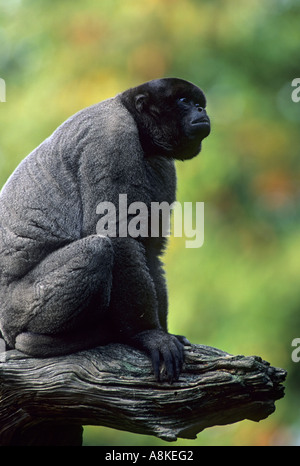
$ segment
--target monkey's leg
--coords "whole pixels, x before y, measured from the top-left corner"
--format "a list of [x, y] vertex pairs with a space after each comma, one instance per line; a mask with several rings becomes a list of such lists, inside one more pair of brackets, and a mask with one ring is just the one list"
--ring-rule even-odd
[[[113, 251], [110, 239], [93, 235], [74, 242], [49, 255], [30, 273], [16, 284], [12, 297], [13, 316], [4, 326], [5, 333], [16, 338], [15, 347], [27, 353], [37, 356], [45, 356], [55, 354], [65, 354], [71, 351], [88, 347], [96, 340], [100, 344], [106, 332], [101, 327], [101, 319], [109, 303], [112, 279]], [[20, 321], [16, 318], [20, 315]]]

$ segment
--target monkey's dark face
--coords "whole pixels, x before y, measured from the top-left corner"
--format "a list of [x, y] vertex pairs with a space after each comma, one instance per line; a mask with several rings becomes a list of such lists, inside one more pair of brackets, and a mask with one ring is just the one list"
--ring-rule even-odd
[[183, 160], [192, 158], [200, 152], [202, 140], [210, 134], [210, 121], [206, 111], [206, 100], [203, 92], [196, 86], [186, 81], [175, 78], [166, 78], [148, 82], [122, 94], [123, 102], [133, 115], [139, 130], [141, 142], [146, 156], [163, 155]]
[[179, 150], [178, 154], [180, 159], [192, 158], [200, 152], [202, 140], [210, 134], [210, 120], [205, 109], [206, 105], [204, 94], [199, 90], [202, 93], [197, 95], [186, 97], [181, 97], [176, 101], [179, 108], [180, 119], [182, 126], [183, 138], [178, 148]]

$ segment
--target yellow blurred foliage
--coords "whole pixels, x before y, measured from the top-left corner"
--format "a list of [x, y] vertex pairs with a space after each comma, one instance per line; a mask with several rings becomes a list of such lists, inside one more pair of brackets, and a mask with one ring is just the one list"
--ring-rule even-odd
[[275, 163], [284, 162], [283, 154], [290, 150], [290, 140], [288, 131], [284, 124], [278, 121], [266, 120], [260, 119], [259, 116], [253, 119], [252, 115], [248, 115], [244, 114], [244, 118], [235, 125], [234, 136], [234, 142], [237, 153], [254, 160], [261, 165], [267, 165], [267, 167], [271, 167]]
[[297, 193], [299, 190], [299, 177], [297, 181], [291, 174], [276, 170], [277, 171], [272, 170], [263, 172], [256, 176], [253, 180], [252, 187], [253, 185], [254, 195], [259, 196], [261, 201], [270, 209], [278, 209], [288, 205], [295, 200]]
[[165, 76], [169, 65], [169, 61], [166, 53], [161, 45], [153, 43], [146, 43], [139, 46], [133, 51], [128, 59], [128, 68], [132, 76], [138, 75], [140, 79], [146, 81], [164, 76]]
[[78, 46], [83, 47], [99, 46], [103, 40], [106, 40], [110, 33], [109, 23], [104, 19], [94, 15], [90, 14], [85, 14], [79, 13], [74, 15], [71, 19], [70, 23], [66, 25], [65, 35], [67, 39], [73, 43], [73, 46], [78, 47]]

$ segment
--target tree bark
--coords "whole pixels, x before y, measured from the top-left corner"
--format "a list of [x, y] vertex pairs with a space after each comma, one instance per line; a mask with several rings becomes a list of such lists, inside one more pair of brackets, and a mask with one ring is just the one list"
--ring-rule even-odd
[[168, 441], [174, 441], [178, 438], [195, 438], [197, 433], [208, 427], [233, 423], [246, 419], [258, 421], [267, 417], [275, 410], [275, 401], [283, 397], [284, 389], [282, 385], [287, 373], [282, 369], [273, 367], [259, 357], [233, 356], [214, 348], [198, 345], [185, 348], [186, 356], [184, 369], [179, 380], [171, 385], [166, 382], [155, 382], [150, 361], [143, 353], [124, 345], [112, 344], [107, 346], [62, 357], [35, 359], [13, 350], [0, 353], [0, 445], [81, 445], [82, 425], [100, 425], [142, 434], [153, 435]]

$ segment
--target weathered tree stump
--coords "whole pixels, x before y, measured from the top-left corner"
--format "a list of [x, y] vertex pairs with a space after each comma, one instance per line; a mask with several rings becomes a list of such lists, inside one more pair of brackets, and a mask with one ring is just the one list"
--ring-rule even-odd
[[174, 441], [178, 438], [195, 438], [197, 433], [208, 427], [232, 423], [247, 419], [258, 421], [267, 417], [275, 410], [275, 401], [283, 397], [284, 389], [282, 385], [287, 373], [282, 369], [273, 367], [258, 357], [233, 356], [214, 348], [198, 345], [187, 346], [184, 370], [179, 380], [171, 385], [166, 382], [160, 383], [155, 381], [150, 362], [144, 354], [124, 345], [112, 344], [107, 346], [62, 357], [35, 359], [14, 350], [0, 353], [0, 445], [81, 445], [82, 425], [100, 425], [142, 434], [153, 435], [168, 441]]

